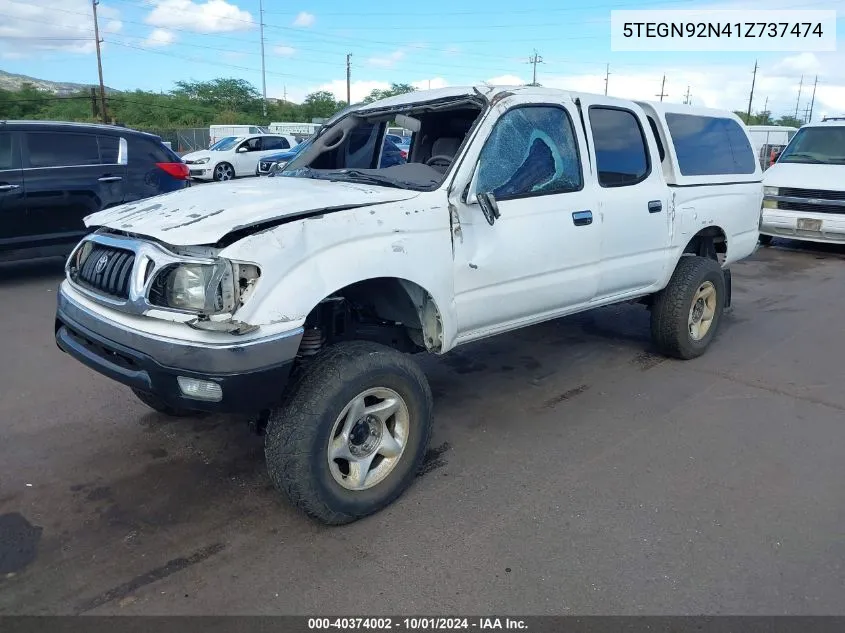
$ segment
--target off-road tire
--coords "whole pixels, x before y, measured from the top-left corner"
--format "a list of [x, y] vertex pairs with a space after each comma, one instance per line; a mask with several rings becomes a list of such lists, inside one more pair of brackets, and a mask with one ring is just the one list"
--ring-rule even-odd
[[143, 403], [150, 408], [164, 415], [175, 418], [198, 417], [204, 417], [207, 413], [192, 410], [173, 407], [167, 404], [162, 400], [156, 396], [134, 388], [132, 388], [133, 394]]
[[[346, 524], [381, 510], [399, 497], [416, 478], [431, 438], [433, 398], [425, 375], [410, 357], [386, 346], [366, 341], [349, 341], [328, 347], [308, 363], [290, 386], [281, 405], [271, 411], [265, 434], [265, 455], [269, 475], [276, 488], [285, 494], [294, 505], [319, 522], [330, 525]], [[347, 490], [336, 482], [330, 471], [327, 455], [329, 438], [336, 420], [346, 405], [361, 392], [374, 387], [386, 387], [398, 393], [407, 404], [411, 422], [406, 446], [400, 460], [384, 480], [369, 489], [357, 491]]]
[[770, 246], [773, 240], [772, 236], [760, 234], [759, 237], [759, 241], [760, 245], [765, 247]]
[[[655, 296], [651, 311], [651, 334], [654, 345], [664, 355], [684, 360], [695, 358], [703, 354], [716, 334], [723, 313], [726, 296], [726, 285], [723, 271], [718, 262], [711, 259], [695, 256], [683, 256], [679, 262], [667, 286]], [[690, 335], [688, 321], [693, 300], [699, 287], [707, 281], [713, 282], [716, 293], [716, 306], [715, 315], [707, 334], [697, 341]]]

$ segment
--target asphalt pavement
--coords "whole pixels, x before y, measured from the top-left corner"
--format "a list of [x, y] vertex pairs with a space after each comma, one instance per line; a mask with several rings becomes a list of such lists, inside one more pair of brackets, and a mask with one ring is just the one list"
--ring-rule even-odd
[[435, 393], [435, 433], [425, 468], [411, 489], [385, 512], [344, 527], [323, 527], [302, 516], [274, 491], [264, 468], [262, 443], [237, 416], [172, 421], [146, 409], [128, 390], [98, 375], [60, 352], [53, 341], [53, 316], [61, 261], [0, 266], [0, 301], [4, 323], [0, 347], [0, 614], [649, 614], [845, 614], [845, 335], [845, 250], [778, 242], [734, 267], [734, 305], [707, 355], [688, 363], [663, 359], [649, 348], [647, 311], [640, 305], [617, 306], [547, 323], [468, 346], [443, 357], [422, 359]]

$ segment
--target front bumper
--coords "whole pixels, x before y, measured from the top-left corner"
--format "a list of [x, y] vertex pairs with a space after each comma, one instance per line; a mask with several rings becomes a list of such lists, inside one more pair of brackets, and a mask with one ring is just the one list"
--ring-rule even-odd
[[191, 178], [203, 180], [208, 180], [213, 179], [213, 168], [206, 165], [188, 165], [189, 169], [189, 173]]
[[[90, 368], [123, 384], [154, 395], [176, 408], [216, 412], [253, 412], [270, 407], [280, 400], [292, 368], [302, 334], [302, 328], [280, 334], [234, 344], [230, 343], [215, 345], [164, 338], [124, 327], [97, 314], [60, 292], [55, 321], [55, 337], [59, 348]], [[184, 397], [176, 378], [180, 376], [218, 383], [222, 390], [222, 400], [215, 402]]]
[[[779, 209], [767, 209], [763, 209], [760, 224], [760, 234], [789, 239], [838, 244], [845, 244], [845, 214], [817, 213]], [[821, 222], [819, 230], [803, 228], [799, 228], [799, 220], [806, 220]]]

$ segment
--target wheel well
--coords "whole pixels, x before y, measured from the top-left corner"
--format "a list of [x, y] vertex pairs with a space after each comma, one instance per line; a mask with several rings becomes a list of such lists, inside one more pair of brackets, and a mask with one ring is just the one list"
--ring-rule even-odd
[[300, 346], [299, 357], [306, 357], [317, 353], [323, 346], [345, 340], [368, 340], [385, 344], [403, 352], [440, 351], [443, 341], [442, 318], [430, 294], [417, 284], [403, 279], [383, 277], [364, 280], [344, 287], [332, 293], [317, 304], [306, 318], [304, 335]]
[[721, 261], [727, 253], [727, 239], [725, 233], [720, 227], [715, 226], [711, 226], [703, 229], [696, 234], [689, 242], [684, 249], [683, 254], [692, 254], [713, 259], [717, 261]]

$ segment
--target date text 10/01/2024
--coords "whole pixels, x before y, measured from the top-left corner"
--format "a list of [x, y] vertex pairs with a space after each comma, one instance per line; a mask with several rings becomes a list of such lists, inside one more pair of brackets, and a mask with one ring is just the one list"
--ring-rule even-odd
[[476, 618], [415, 617], [391, 618], [380, 617], [376, 618], [308, 618], [308, 629], [313, 630], [350, 629], [377, 631], [400, 630], [487, 630], [518, 630], [527, 631], [526, 623], [520, 619], [490, 617]]
[[687, 38], [716, 38], [727, 37], [750, 38], [779, 38], [794, 37], [799, 38], [822, 37], [824, 33], [822, 24], [809, 22], [794, 23], [782, 22], [752, 22], [720, 23], [698, 22], [625, 22], [623, 28], [623, 36], [627, 38], [670, 38], [674, 37]]

